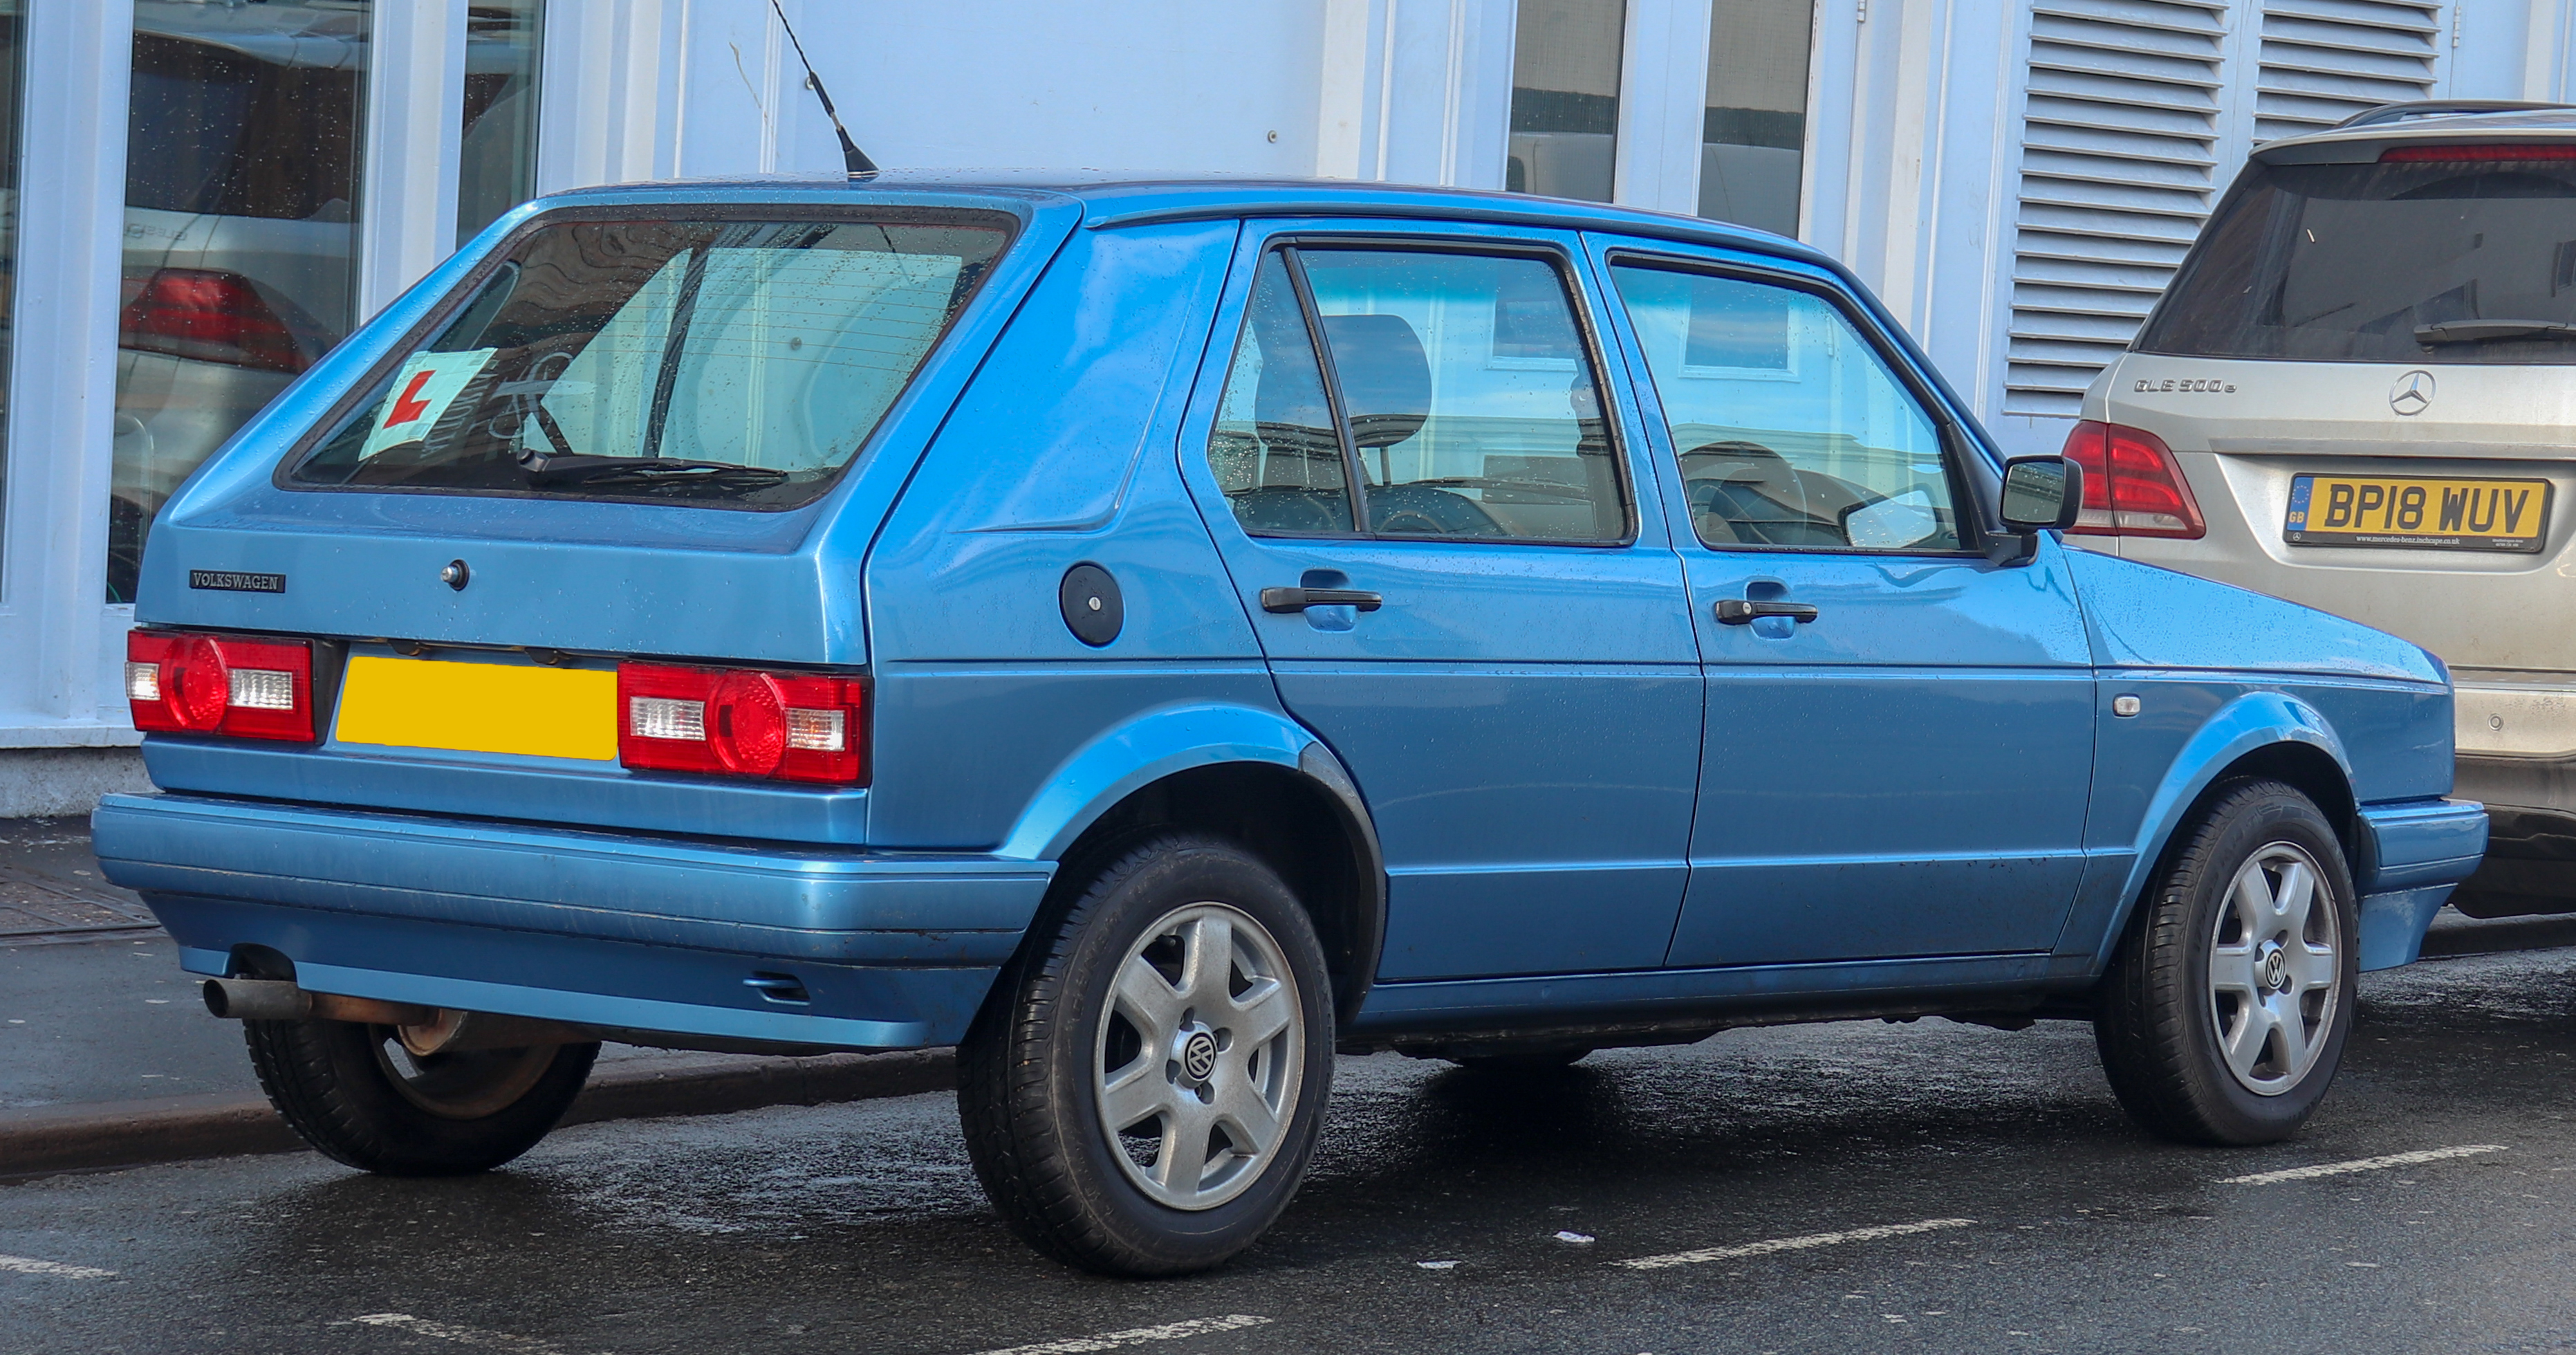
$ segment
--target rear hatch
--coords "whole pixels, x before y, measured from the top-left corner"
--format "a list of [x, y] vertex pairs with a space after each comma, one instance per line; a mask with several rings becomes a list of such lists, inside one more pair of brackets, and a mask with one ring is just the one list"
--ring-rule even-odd
[[[832, 704], [847, 697], [838, 749], [863, 753], [866, 647], [860, 557], [930, 433], [1079, 208], [1046, 193], [762, 186], [746, 191], [671, 188], [578, 194], [522, 210], [352, 338], [255, 420], [176, 496], [149, 538], [136, 614], [144, 630], [128, 674], [140, 722], [175, 731], [147, 741], [146, 759], [164, 788], [642, 828], [680, 828], [837, 841], [863, 841], [864, 774], [795, 778], [772, 756], [726, 786], [718, 715], [767, 709], [791, 770]], [[253, 646], [228, 677], [235, 706], [282, 662], [256, 642], [312, 640], [310, 739], [235, 736], [271, 717], [189, 723], [187, 664], [222, 673], [225, 650], [166, 643], [171, 633], [231, 636]], [[619, 748], [650, 714], [672, 745], [651, 771]], [[743, 707], [712, 689], [734, 669], [771, 674]]]
[[[2576, 468], [2567, 457], [2576, 419], [2576, 137], [2477, 132], [2477, 119], [2453, 119], [2473, 130], [2432, 137], [2420, 123], [2401, 136], [2348, 134], [2266, 149], [2234, 185], [2129, 353], [2102, 374], [2085, 401], [2085, 419], [2110, 423], [2114, 459], [2152, 482], [2158, 457], [2179, 470], [2195, 503], [2177, 512], [2124, 514], [2129, 534], [2085, 543], [2297, 600], [2402, 635], [2438, 653], [2466, 677], [2576, 673], [2576, 629], [2564, 623], [2576, 558]], [[2190, 536], [2189, 507], [2205, 521], [2205, 535]]]

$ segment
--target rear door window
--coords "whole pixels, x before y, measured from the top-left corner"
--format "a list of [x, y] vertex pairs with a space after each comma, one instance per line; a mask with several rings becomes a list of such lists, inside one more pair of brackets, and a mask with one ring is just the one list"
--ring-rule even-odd
[[1620, 542], [1630, 535], [1629, 503], [1603, 409], [1600, 382], [1558, 262], [1538, 255], [1305, 246], [1265, 255], [1209, 448], [1211, 466], [1245, 528], [1259, 534], [1351, 534], [1356, 521], [1372, 536], [1568, 542]]
[[1008, 242], [1002, 224], [816, 221], [552, 222], [525, 236], [433, 338], [380, 377], [370, 395], [289, 473], [291, 484], [668, 500], [765, 509], [808, 502], [853, 460]]
[[2204, 231], [2134, 345], [2139, 351], [2202, 357], [2466, 364], [2576, 364], [2576, 159], [2562, 158], [2576, 146], [2538, 146], [2528, 159], [2496, 158], [2509, 147], [2398, 146], [2380, 164], [2249, 165]]

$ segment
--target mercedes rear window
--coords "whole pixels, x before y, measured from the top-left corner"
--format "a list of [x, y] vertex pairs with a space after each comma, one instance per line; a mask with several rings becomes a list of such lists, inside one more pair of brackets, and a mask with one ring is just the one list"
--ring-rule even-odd
[[379, 373], [368, 393], [285, 476], [292, 485], [663, 501], [776, 510], [811, 501], [858, 453], [1007, 244], [1010, 231], [993, 218], [930, 220], [556, 221], [523, 234], [426, 342]]
[[[2214, 215], [2133, 347], [2139, 351], [2190, 356], [2411, 363], [2576, 364], [2576, 158], [2497, 159], [2483, 146], [2456, 149], [2463, 158], [2331, 165], [2249, 165]], [[2570, 147], [2546, 146], [2535, 155], [2565, 155]], [[2439, 154], [2443, 148], [2424, 147], [2408, 154]]]

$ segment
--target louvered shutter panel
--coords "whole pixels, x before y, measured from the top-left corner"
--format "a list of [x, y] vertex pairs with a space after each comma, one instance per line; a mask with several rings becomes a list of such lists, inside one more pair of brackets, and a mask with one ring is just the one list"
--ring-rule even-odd
[[2073, 416], [2092, 377], [2124, 348], [2183, 256], [2213, 201], [2227, 25], [2226, 0], [2042, 0], [2035, 6], [2017, 221], [2004, 411], [2016, 414]]
[[2443, 34], [2443, 6], [2436, 0], [2273, 0], [2263, 8], [2255, 116], [2256, 143], [2332, 125], [2357, 112], [2381, 104], [2430, 98], [2435, 88], [2435, 62]]

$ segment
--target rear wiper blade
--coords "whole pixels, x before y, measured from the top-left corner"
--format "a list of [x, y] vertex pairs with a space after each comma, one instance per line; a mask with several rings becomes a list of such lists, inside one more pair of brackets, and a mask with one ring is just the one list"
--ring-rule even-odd
[[2479, 319], [2441, 322], [2416, 326], [2413, 332], [2417, 342], [2429, 346], [2486, 342], [2512, 339], [2576, 337], [2576, 325], [2552, 321], [2529, 319]]
[[729, 489], [755, 489], [780, 484], [790, 477], [784, 470], [731, 463], [658, 458], [591, 456], [555, 456], [528, 472], [531, 483], [539, 487], [629, 484], [657, 486], [708, 486]]

